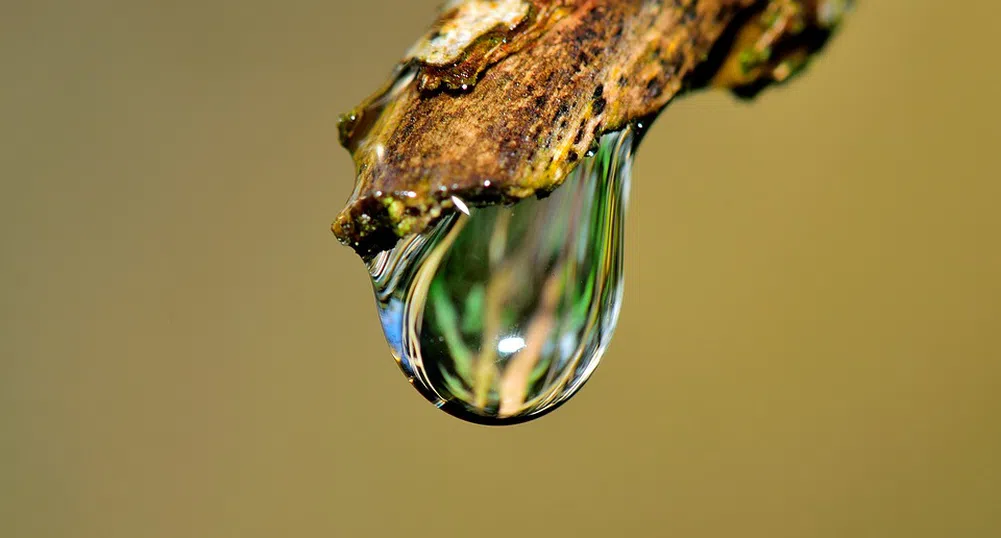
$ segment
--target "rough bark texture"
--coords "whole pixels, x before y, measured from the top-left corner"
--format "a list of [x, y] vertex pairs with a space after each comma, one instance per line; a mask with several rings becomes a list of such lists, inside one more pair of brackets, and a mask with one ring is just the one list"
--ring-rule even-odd
[[453, 208], [453, 195], [471, 205], [507, 203], [553, 191], [604, 133], [651, 120], [675, 95], [706, 86], [729, 88], [748, 97], [771, 83], [787, 81], [825, 43], [850, 2], [846, 0], [467, 0], [449, 3], [427, 36], [420, 40], [386, 86], [340, 120], [341, 143], [352, 152], [358, 174], [354, 191], [332, 227], [337, 238], [364, 256], [392, 247], [399, 237], [421, 231]]

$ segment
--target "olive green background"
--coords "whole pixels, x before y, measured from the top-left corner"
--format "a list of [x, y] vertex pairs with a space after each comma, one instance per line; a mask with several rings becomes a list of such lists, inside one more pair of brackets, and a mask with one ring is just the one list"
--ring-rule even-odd
[[5, 2], [0, 19], [0, 276], [0, 537], [365, 537], [369, 536], [990, 537], [1001, 535], [1001, 202], [997, 2], [865, 1], [808, 75], [747, 105], [724, 94], [704, 94], [677, 102], [662, 116], [638, 152], [627, 231], [627, 291], [617, 336], [590, 384], [562, 410], [533, 423], [504, 429], [468, 425], [437, 411], [406, 384], [382, 339], [366, 274], [358, 259], [334, 240], [327, 227], [352, 188], [352, 164], [336, 140], [336, 118], [381, 84], [395, 61], [431, 20], [436, 1], [55, 1]]

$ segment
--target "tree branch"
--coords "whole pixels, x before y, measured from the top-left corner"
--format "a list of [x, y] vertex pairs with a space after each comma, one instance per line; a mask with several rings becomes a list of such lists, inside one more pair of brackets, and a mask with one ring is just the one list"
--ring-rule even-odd
[[357, 181], [354, 192], [332, 226], [337, 238], [363, 255], [391, 248], [400, 237], [421, 231], [453, 209], [453, 195], [472, 205], [506, 203], [547, 193], [557, 188], [603, 133], [650, 121], [677, 95], [708, 86], [733, 89], [738, 95], [751, 96], [772, 83], [784, 82], [797, 73], [830, 36], [851, 1], [847, 0], [452, 0], [427, 35], [414, 46], [385, 87], [340, 119], [341, 141], [356, 161]]

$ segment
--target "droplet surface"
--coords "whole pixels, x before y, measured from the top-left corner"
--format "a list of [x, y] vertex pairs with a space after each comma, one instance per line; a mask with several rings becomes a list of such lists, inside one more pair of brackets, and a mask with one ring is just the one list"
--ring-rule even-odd
[[633, 146], [630, 129], [603, 136], [596, 154], [581, 161], [564, 183], [547, 198], [525, 200], [510, 206], [468, 207], [455, 199], [456, 214], [445, 217], [432, 230], [400, 240], [392, 250], [382, 252], [368, 261], [383, 330], [401, 369], [421, 394], [440, 408], [462, 419], [484, 424], [510, 424], [530, 420], [556, 408], [581, 388], [596, 367], [614, 331], [622, 295], [622, 239]]

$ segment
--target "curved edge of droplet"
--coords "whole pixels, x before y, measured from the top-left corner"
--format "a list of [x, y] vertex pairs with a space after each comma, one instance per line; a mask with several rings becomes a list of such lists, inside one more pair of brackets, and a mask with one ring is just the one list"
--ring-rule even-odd
[[[428, 231], [401, 239], [394, 248], [377, 254], [366, 263], [371, 279], [382, 330], [395, 360], [406, 377], [424, 397], [436, 405], [446, 400], [433, 389], [433, 385], [426, 379], [420, 353], [413, 350], [414, 344], [406, 338], [408, 327], [420, 323], [425, 304], [425, 294], [416, 293], [414, 282], [419, 286], [430, 281], [428, 274], [433, 275], [448, 245], [464, 224], [464, 216], [449, 215]], [[399, 288], [405, 291], [404, 299], [395, 296]]]
[[[427, 287], [452, 242], [468, 219], [469, 215], [453, 215], [439, 222], [432, 230], [402, 239], [393, 249], [378, 254], [367, 262], [378, 302], [380, 319], [388, 343], [399, 366], [409, 381], [422, 396], [437, 408], [463, 421], [486, 426], [505, 426], [521, 424], [540, 418], [560, 408], [573, 396], [579, 393], [595, 371], [607, 348], [617, 324], [624, 292], [623, 253], [625, 212], [630, 190], [631, 157], [637, 141], [630, 127], [605, 136], [616, 137], [608, 162], [608, 194], [615, 199], [609, 221], [621, 220], [612, 239], [617, 245], [612, 263], [618, 279], [606, 287], [611, 287], [610, 308], [599, 314], [602, 334], [597, 346], [591, 353], [585, 370], [562, 391], [547, 395], [530, 412], [505, 416], [480, 414], [462, 401], [443, 397], [427, 377], [418, 344], [405, 336], [407, 330], [420, 326], [426, 301], [413, 299], [425, 297], [418, 286]], [[407, 285], [407, 300], [390, 299], [399, 285]], [[414, 273], [404, 274], [399, 268], [414, 268]]]
[[[537, 419], [561, 407], [581, 391], [597, 369], [610, 343], [618, 322], [624, 295], [624, 260], [625, 220], [631, 186], [631, 169], [633, 156], [638, 140], [633, 129], [628, 127], [620, 131], [606, 134], [605, 137], [615, 137], [613, 147], [609, 154], [609, 175], [605, 189], [614, 202], [610, 208], [612, 213], [607, 216], [611, 232], [614, 233], [612, 249], [615, 255], [611, 263], [614, 267], [614, 272], [617, 277], [611, 284], [606, 284], [612, 295], [607, 304], [611, 306], [600, 315], [602, 328], [601, 337], [596, 348], [590, 354], [594, 357], [587, 362], [585, 369], [573, 383], [558, 394], [550, 395], [553, 399], [548, 402], [540, 402], [537, 410], [531, 413], [506, 417], [477, 417], [489, 420], [476, 422], [488, 425], [511, 425]], [[592, 176], [591, 181], [598, 180]]]
[[[470, 423], [486, 426], [511, 426], [526, 423], [542, 417], [563, 406], [570, 399], [567, 398], [531, 413], [504, 417], [480, 414], [471, 412], [467, 406], [455, 400], [442, 400], [438, 403], [432, 402], [436, 407], [454, 417]], [[576, 390], [583, 388], [583, 382]]]

